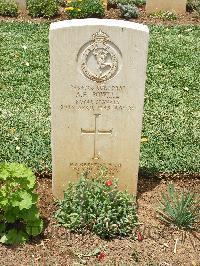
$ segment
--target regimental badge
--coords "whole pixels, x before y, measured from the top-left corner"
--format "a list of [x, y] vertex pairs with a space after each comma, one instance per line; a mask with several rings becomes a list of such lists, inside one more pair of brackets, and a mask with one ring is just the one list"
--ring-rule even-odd
[[95, 82], [99, 83], [104, 82], [114, 77], [119, 71], [119, 62], [120, 52], [118, 48], [114, 44], [110, 42], [109, 36], [100, 29], [97, 33], [93, 34], [90, 42], [83, 46], [82, 51], [80, 55], [80, 65], [81, 71], [85, 77]]

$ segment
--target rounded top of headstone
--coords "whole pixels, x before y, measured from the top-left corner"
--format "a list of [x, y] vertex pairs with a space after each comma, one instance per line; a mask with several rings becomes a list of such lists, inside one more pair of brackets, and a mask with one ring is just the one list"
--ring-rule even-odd
[[148, 27], [145, 25], [133, 22], [126, 21], [122, 20], [108, 19], [101, 19], [89, 18], [87, 19], [78, 19], [66, 20], [52, 23], [50, 27], [50, 30], [55, 30], [63, 28], [73, 27], [88, 26], [101, 26], [118, 27], [131, 29], [141, 31], [148, 33], [149, 31]]

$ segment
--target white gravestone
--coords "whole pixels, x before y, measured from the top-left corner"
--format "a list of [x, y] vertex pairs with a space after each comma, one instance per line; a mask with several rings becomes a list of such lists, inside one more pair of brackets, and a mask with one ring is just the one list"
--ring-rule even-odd
[[115, 20], [83, 19], [85, 20], [74, 20], [52, 23], [50, 29], [50, 50], [51, 84], [52, 128], [52, 156], [53, 178], [53, 193], [55, 197], [61, 198], [69, 182], [76, 182], [82, 172], [87, 173], [88, 177], [94, 175], [102, 166], [106, 167], [109, 175], [118, 177], [120, 189], [127, 190], [132, 193], [137, 193], [137, 182], [142, 121], [147, 58], [148, 44], [148, 30], [147, 26], [130, 22]]

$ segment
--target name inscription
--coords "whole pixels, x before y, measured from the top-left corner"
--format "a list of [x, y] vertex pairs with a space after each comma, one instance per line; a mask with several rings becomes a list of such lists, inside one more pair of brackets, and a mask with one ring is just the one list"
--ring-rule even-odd
[[72, 103], [68, 104], [61, 104], [60, 106], [60, 110], [79, 111], [77, 110], [90, 111], [100, 111], [104, 110], [119, 111], [133, 111], [134, 109], [134, 105], [126, 105], [122, 103], [122, 96], [127, 93], [127, 87], [125, 86], [113, 85], [109, 86], [105, 85], [84, 85], [80, 86], [76, 85], [71, 85], [70, 89], [72, 93], [74, 101]]

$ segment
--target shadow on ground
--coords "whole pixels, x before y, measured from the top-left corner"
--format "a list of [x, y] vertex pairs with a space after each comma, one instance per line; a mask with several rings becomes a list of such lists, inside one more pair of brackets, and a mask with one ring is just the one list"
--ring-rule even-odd
[[161, 181], [161, 178], [158, 170], [153, 168], [151, 169], [144, 168], [140, 168], [139, 170], [138, 179], [138, 189], [137, 196], [138, 198], [144, 193], [148, 191], [152, 191], [155, 187], [159, 185]]

